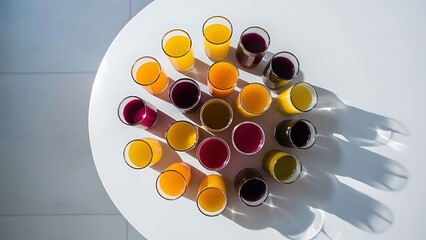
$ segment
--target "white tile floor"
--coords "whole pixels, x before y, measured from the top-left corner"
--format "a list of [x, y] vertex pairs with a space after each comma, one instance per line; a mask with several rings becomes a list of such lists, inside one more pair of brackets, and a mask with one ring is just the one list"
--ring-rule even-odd
[[107, 195], [97, 175], [91, 155], [88, 136], [87, 116], [91, 87], [99, 64], [108, 46], [127, 21], [153, 0], [1, 0], [0, 5], [0, 240], [29, 239], [35, 240], [64, 239], [121, 239], [145, 239], [120, 214]]

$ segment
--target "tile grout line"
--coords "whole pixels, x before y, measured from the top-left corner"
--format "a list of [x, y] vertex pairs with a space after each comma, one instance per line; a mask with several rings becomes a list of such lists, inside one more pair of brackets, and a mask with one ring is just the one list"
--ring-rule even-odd
[[102, 213], [98, 214], [0, 214], [0, 217], [42, 217], [46, 216], [46, 217], [65, 216], [121, 216], [121, 214], [119, 213]]
[[129, 240], [128, 236], [129, 224], [129, 223], [126, 219], [126, 240]]

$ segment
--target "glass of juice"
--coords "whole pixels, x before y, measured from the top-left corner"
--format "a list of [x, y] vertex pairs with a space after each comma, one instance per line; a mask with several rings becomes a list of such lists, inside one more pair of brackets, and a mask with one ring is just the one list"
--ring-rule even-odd
[[163, 52], [167, 55], [169, 60], [175, 69], [179, 71], [184, 71], [188, 70], [192, 68], [195, 62], [192, 47], [192, 41], [188, 33], [183, 30], [179, 29], [173, 29], [165, 34], [162, 39], [162, 46]]
[[239, 76], [239, 72], [237, 67], [233, 64], [229, 62], [224, 61], [220, 61], [211, 65], [209, 69], [207, 74], [208, 78], [207, 85], [210, 93], [215, 97], [220, 98], [224, 98], [231, 94], [234, 90]]
[[190, 183], [191, 179], [191, 169], [189, 165], [182, 162], [172, 164], [165, 170], [159, 175], [156, 181], [156, 187], [158, 194], [162, 197], [167, 200], [173, 200], [177, 199], [183, 195], [188, 187]]
[[188, 151], [195, 147], [197, 143], [199, 135], [197, 127], [191, 123], [187, 121], [178, 121], [169, 126], [166, 132], [165, 137], [167, 142], [170, 147], [176, 151]]
[[152, 94], [156, 95], [162, 93], [167, 87], [169, 82], [168, 78], [162, 69], [160, 63], [154, 58], [149, 56], [145, 56], [136, 60], [131, 69], [131, 75], [133, 79], [136, 83], [140, 85], [147, 91]]
[[274, 135], [278, 143], [283, 146], [302, 149], [307, 149], [313, 146], [316, 140], [317, 132], [315, 126], [309, 121], [305, 119], [298, 120], [284, 120], [280, 122], [277, 126], [274, 131]]
[[264, 157], [262, 161], [262, 166], [264, 170], [269, 174], [276, 180], [282, 183], [289, 184], [295, 182], [300, 176], [302, 172], [302, 165], [298, 159], [293, 155], [282, 151], [276, 150], [272, 150], [267, 153]]
[[220, 138], [216, 137], [209, 137], [202, 141], [199, 145], [197, 151], [197, 157], [201, 165], [208, 170], [212, 170], [217, 171], [223, 169], [228, 163], [230, 159], [231, 153], [230, 149], [228, 145], [225, 141]]
[[247, 155], [253, 155], [261, 150], [265, 142], [265, 135], [263, 129], [257, 124], [253, 122], [245, 121], [235, 126], [232, 132], [232, 142], [236, 150], [241, 153]]
[[231, 125], [233, 118], [233, 111], [230, 105], [226, 101], [216, 98], [214, 98], [207, 101], [201, 108], [200, 115], [200, 119], [203, 127], [207, 130], [211, 132], [218, 132], [222, 131], [226, 129]]
[[137, 125], [145, 129], [152, 127], [156, 123], [158, 115], [157, 114], [157, 109], [152, 105], [148, 103], [142, 99], [136, 96], [129, 96], [124, 99], [120, 102], [118, 109], [118, 114], [119, 118], [124, 124], [132, 126], [136, 126]]
[[190, 113], [196, 110], [201, 98], [201, 91], [198, 84], [194, 80], [187, 78], [182, 78], [174, 82], [169, 91], [169, 98], [172, 104], [178, 108], [181, 112], [186, 113]]
[[291, 53], [286, 51], [282, 51], [275, 54], [269, 62], [265, 68], [263, 74], [262, 78], [264, 82], [267, 87], [273, 90], [277, 90], [285, 85], [296, 77], [299, 71], [300, 67], [299, 61], [295, 55]]
[[242, 90], [240, 91], [236, 100], [236, 108], [241, 116], [249, 118], [253, 118], [259, 116], [268, 110], [271, 104], [272, 100], [271, 94], [268, 88], [262, 84], [256, 83], [251, 83], [242, 88]]
[[160, 143], [158, 140], [151, 138], [144, 138], [142, 139], [136, 139], [129, 142], [125, 147], [123, 152], [123, 156], [126, 163], [131, 167], [135, 169], [142, 169], [148, 166], [154, 165], [156, 163], [161, 159], [162, 155], [162, 148]]
[[228, 53], [231, 41], [233, 30], [232, 25], [228, 19], [224, 17], [220, 16], [213, 16], [206, 20], [203, 25], [204, 46], [205, 54], [212, 60], [220, 60], [226, 57]]
[[214, 174], [210, 174], [212, 175], [208, 175], [201, 180], [198, 191], [196, 203], [198, 208], [200, 212], [207, 216], [213, 217], [218, 215], [222, 213], [226, 209], [227, 203], [227, 196], [226, 183], [224, 179], [220, 175]]
[[260, 206], [264, 202], [265, 202], [268, 197], [269, 193], [269, 188], [267, 183], [262, 176], [256, 169], [252, 168], [247, 168], [240, 170], [237, 174], [234, 179], [234, 186], [237, 192], [239, 198], [241, 202], [248, 206], [253, 207]]
[[270, 37], [266, 30], [260, 27], [255, 26], [245, 29], [241, 35], [237, 48], [236, 53], [236, 57], [239, 63], [243, 66], [249, 68], [253, 68], [259, 64], [266, 52], [269, 47], [270, 43]]
[[297, 114], [301, 113], [308, 112], [313, 109], [316, 105], [318, 101], [318, 97], [316, 89], [308, 83], [304, 82], [300, 82], [285, 90], [277, 96], [276, 101], [277, 108], [282, 112], [288, 114]]

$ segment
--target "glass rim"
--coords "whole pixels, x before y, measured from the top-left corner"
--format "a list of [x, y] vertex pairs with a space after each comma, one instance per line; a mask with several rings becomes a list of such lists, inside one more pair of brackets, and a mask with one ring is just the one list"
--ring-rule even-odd
[[[232, 108], [229, 103], [219, 98], [213, 98], [205, 102], [201, 108], [200, 113], [200, 120], [203, 127], [212, 132], [219, 132], [224, 130], [229, 127], [232, 123], [233, 119], [233, 112]], [[214, 129], [208, 126], [204, 121], [203, 114], [206, 107], [206, 106], [210, 104], [212, 102], [219, 102], [225, 105], [228, 109], [230, 113], [230, 117], [228, 122], [226, 126], [220, 129]]]
[[[236, 87], [239, 77], [239, 71], [237, 67], [232, 62], [226, 61], [218, 61], [214, 63], [209, 67], [209, 68], [207, 72], [207, 78], [209, 83], [215, 88], [219, 90], [229, 90]], [[224, 63], [232, 65], [235, 69], [237, 73], [237, 79], [233, 85], [227, 88], [220, 88], [216, 86], [212, 82], [210, 78], [210, 72], [212, 68], [212, 67], [220, 63]]]
[[[146, 116], [145, 116], [139, 121], [135, 123], [131, 124], [126, 121], [120, 116], [120, 108], [124, 102], [128, 99], [133, 98], [140, 100], [144, 105], [143, 107], [146, 113], [147, 106], [147, 102], [141, 98], [137, 96], [131, 95], [126, 97], [122, 100], [121, 100], [117, 109], [117, 113], [120, 120], [120, 121], [126, 125], [131, 126], [135, 126], [141, 124], [146, 118]], [[156, 123], [157, 119], [156, 120], [153, 125]]]
[[[281, 151], [279, 152], [284, 153], [284, 155], [279, 157], [275, 162], [274, 162], [272, 171], [271, 172], [272, 177], [279, 182], [285, 184], [290, 184], [295, 182], [301, 175], [302, 167], [302, 163], [298, 160], [296, 156], [292, 154], [285, 152]], [[276, 177], [275, 173], [274, 169], [275, 170], [276, 165], [278, 162], [280, 160], [287, 155], [292, 157], [298, 163], [299, 169], [300, 170], [299, 173], [295, 179], [289, 182], [286, 182], [286, 180], [280, 180]], [[292, 178], [290, 177], [294, 175], [293, 174], [289, 177], [290, 178]]]
[[[226, 17], [218, 15], [217, 15], [209, 17], [203, 24], [202, 29], [202, 31], [203, 35], [205, 40], [206, 40], [210, 43], [214, 45], [221, 45], [229, 41], [232, 37], [233, 31], [233, 27], [230, 21]], [[213, 42], [209, 40], [205, 34], [205, 26], [207, 22], [214, 18], [221, 18], [228, 22], [230, 26], [230, 32], [231, 30], [229, 37], [225, 41], [218, 43]]]
[[[250, 121], [245, 121], [238, 124], [233, 128], [231, 136], [231, 140], [234, 147], [237, 151], [243, 154], [248, 155], [253, 155], [259, 152], [263, 147], [265, 143], [265, 134], [263, 128], [258, 124], [254, 122]], [[261, 145], [260, 146], [255, 152], [251, 153], [247, 153], [240, 150], [236, 145], [234, 139], [234, 137], [236, 129], [242, 125], [244, 124], [252, 124], [256, 126], [261, 130], [262, 136], [262, 140], [263, 140]]]
[[[269, 193], [269, 186], [265, 179], [262, 178], [264, 177], [253, 177], [246, 179], [239, 185], [238, 192], [238, 196], [241, 202], [246, 205], [250, 207], [256, 207], [261, 205], [267, 200]], [[265, 195], [266, 196], [265, 199], [258, 204], [256, 205], [251, 205], [246, 202], [250, 202], [249, 201], [243, 200], [242, 195], [241, 197], [241, 192], [242, 186], [250, 180], [259, 180], [263, 182], [264, 183], [266, 187], [266, 191], [264, 195], [262, 195], [262, 199]]]
[[[174, 58], [180, 58], [186, 55], [191, 51], [192, 47], [192, 40], [190, 36], [186, 31], [182, 29], [176, 28], [177, 29], [168, 30], [170, 31], [166, 32], [162, 38], [161, 43], [163, 52], [169, 57]], [[188, 38], [190, 42], [190, 44], [188, 49], [184, 54], [177, 56], [173, 56], [168, 53], [167, 52], [164, 47], [164, 38], [169, 34], [173, 32], [183, 32]]]
[[[188, 110], [193, 108], [196, 106], [197, 106], [201, 99], [201, 90], [197, 82], [196, 82], [190, 78], [183, 77], [185, 78], [181, 78], [175, 81], [171, 86], [168, 93], [170, 102], [176, 107], [179, 109], [184, 110]], [[185, 108], [178, 106], [177, 105], [173, 100], [172, 95], [171, 97], [172, 89], [173, 89], [180, 83], [185, 81], [190, 82], [194, 84], [195, 85], [197, 89], [199, 94], [198, 95], [197, 101], [192, 105], [188, 107]]]
[[[123, 150], [123, 157], [125, 161], [126, 164], [130, 167], [138, 170], [143, 169], [149, 166], [152, 162], [154, 155], [154, 154], [153, 150], [151, 146], [146, 140], [142, 139], [134, 139], [130, 141], [126, 144], [126, 145]], [[127, 159], [126, 155], [126, 151], [130, 146], [130, 145], [134, 143], [135, 142], [142, 142], [146, 144], [149, 148], [149, 149], [151, 156], [149, 160], [147, 165], [140, 167], [135, 167], [136, 165], [134, 164], [135, 166], [130, 165], [126, 159]], [[131, 161], [130, 157], [129, 156], [129, 161]]]
[[[192, 149], [196, 146], [197, 142], [198, 142], [199, 136], [198, 130], [196, 126], [190, 122], [185, 120], [178, 120], [171, 124], [170, 124], [165, 133], [165, 138], [167, 143], [173, 150], [183, 152], [188, 151]], [[176, 124], [181, 122], [184, 123], [191, 125], [191, 126], [194, 130], [196, 134], [196, 138], [193, 144], [189, 148], [185, 149], [177, 149], [173, 146], [170, 143], [167, 136], [168, 136], [168, 133], [171, 127]]]
[[[271, 63], [271, 72], [274, 76], [283, 81], [290, 81], [294, 79], [295, 79], [298, 74], [300, 70], [300, 63], [297, 57], [292, 53], [288, 51], [280, 51], [273, 55], [273, 56], [270, 61]], [[297, 69], [297, 70], [293, 77], [289, 79], [282, 78], [276, 74], [273, 70], [272, 65], [272, 60], [278, 55], [284, 53], [289, 54], [295, 58], [298, 66]]]
[[[241, 46], [243, 51], [246, 55], [255, 56], [259, 55], [260, 54], [262, 55], [266, 53], [269, 48], [270, 44], [270, 36], [268, 32], [263, 28], [258, 26], [252, 26], [247, 28], [242, 32], [242, 33], [240, 37], [239, 42]], [[250, 29], [259, 29], [264, 32], [265, 32], [268, 37], [267, 41], [264, 41], [267, 43], [267, 47], [266, 47], [265, 51], [264, 51], [257, 53], [253, 53], [247, 50], [242, 43], [242, 37], [243, 37], [245, 32]]]
[[[151, 56], [143, 56], [139, 58], [132, 64], [131, 71], [131, 76], [134, 82], [138, 84], [138, 85], [145, 86], [149, 86], [153, 84], [158, 81], [160, 77], [162, 72], [162, 68], [161, 65], [157, 59]], [[159, 71], [157, 76], [156, 77], [152, 82], [145, 84], [139, 83], [133, 73], [133, 70], [137, 62], [145, 58], [147, 59], [151, 59], [153, 60], [157, 63], [159, 67]]]
[[[291, 87], [289, 95], [290, 95], [290, 99], [292, 106], [296, 108], [299, 111], [305, 113], [311, 111], [317, 105], [318, 101], [318, 95], [317, 91], [314, 86], [306, 82], [298, 82]], [[314, 105], [307, 110], [302, 110], [297, 107], [294, 103], [293, 96], [292, 98], [292, 93], [295, 87], [299, 85], [303, 85], [307, 86], [313, 90], [315, 94], [315, 98], [316, 100]]]
[[[241, 93], [240, 100], [240, 104], [243, 109], [247, 112], [251, 114], [260, 114], [258, 115], [265, 113], [270, 107], [272, 103], [272, 96], [270, 91], [265, 85], [258, 83], [249, 83], [249, 84], [243, 87], [239, 93], [240, 95]], [[251, 111], [246, 108], [243, 103], [243, 92], [246, 87], [250, 86], [251, 85], [259, 85], [265, 89], [266, 89], [268, 93], [269, 99], [267, 106], [261, 111], [257, 112]]]
[[[231, 150], [228, 144], [222, 139], [218, 137], [212, 136], [214, 137], [209, 137], [205, 139], [198, 145], [196, 153], [196, 156], [199, 162], [202, 166], [208, 170], [217, 171], [221, 170], [227, 166], [230, 160], [231, 156]], [[201, 147], [209, 140], [218, 140], [224, 144], [227, 150], [228, 155], [226, 159], [222, 165], [218, 168], [212, 168], [205, 166], [203, 162], [201, 161], [200, 154]]]
[[[183, 196], [185, 193], [187, 189], [187, 181], [184, 175], [178, 171], [173, 169], [167, 169], [163, 171], [158, 175], [158, 176], [156, 180], [156, 189], [158, 194], [164, 199], [171, 201], [176, 200]], [[184, 188], [182, 193], [177, 196], [173, 198], [168, 198], [164, 196], [160, 193], [159, 188], [162, 188], [158, 186], [159, 184], [159, 180], [164, 173], [169, 173], [172, 172], [176, 173], [180, 176], [181, 176], [184, 182]]]
[[[209, 217], [214, 217], [219, 215], [227, 208], [228, 200], [227, 195], [226, 197], [226, 192], [221, 189], [218, 187], [210, 186], [212, 187], [207, 187], [203, 189], [198, 193], [197, 194], [196, 201], [197, 207], [202, 214]], [[216, 212], [213, 212], [217, 214], [208, 214], [204, 212], [209, 212], [205, 210], [200, 206], [199, 199], [202, 194], [203, 193], [207, 190], [211, 190], [209, 189], [214, 189], [220, 191], [224, 197], [225, 198], [225, 202], [223, 208]]]
[[[306, 119], [295, 119], [290, 126], [288, 135], [289, 137], [290, 143], [291, 143], [293, 147], [300, 149], [308, 149], [312, 147], [313, 147], [316, 142], [317, 135], [317, 130], [314, 124], [310, 121]], [[303, 122], [307, 124], [309, 126], [307, 127], [312, 127], [314, 130], [315, 131], [313, 135], [315, 136], [314, 140], [311, 145], [307, 146], [299, 147], [295, 145], [291, 137], [291, 132], [293, 128], [294, 125], [299, 122]], [[274, 132], [275, 134], [275, 129]], [[311, 133], [312, 135], [312, 132]]]

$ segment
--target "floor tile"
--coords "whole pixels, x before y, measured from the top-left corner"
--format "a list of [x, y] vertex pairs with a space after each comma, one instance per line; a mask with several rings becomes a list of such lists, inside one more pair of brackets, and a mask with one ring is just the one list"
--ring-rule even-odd
[[0, 215], [33, 214], [82, 214], [119, 213], [107, 195], [100, 181], [95, 168], [90, 149], [88, 133], [88, 112], [90, 93], [95, 74], [14, 74], [10, 75], [0, 74], [0, 207]]
[[119, 215], [117, 216], [32, 216], [4, 217], [0, 217], [0, 239], [5, 240], [77, 240], [126, 240], [126, 223], [123, 217]]
[[130, 0], [131, 2], [131, 17], [133, 17], [149, 4], [154, 1], [152, 0]]
[[127, 240], [146, 240], [146, 238], [142, 235], [129, 223], [127, 223], [127, 229], [128, 233], [127, 236]]
[[77, 0], [73, 1], [59, 0], [39, 0], [35, 1], [29, 0], [6, 0], [0, 2], [0, 73], [33, 72], [77, 72], [96, 71], [107, 49], [112, 41], [129, 19], [130, 4], [129, 0]]

